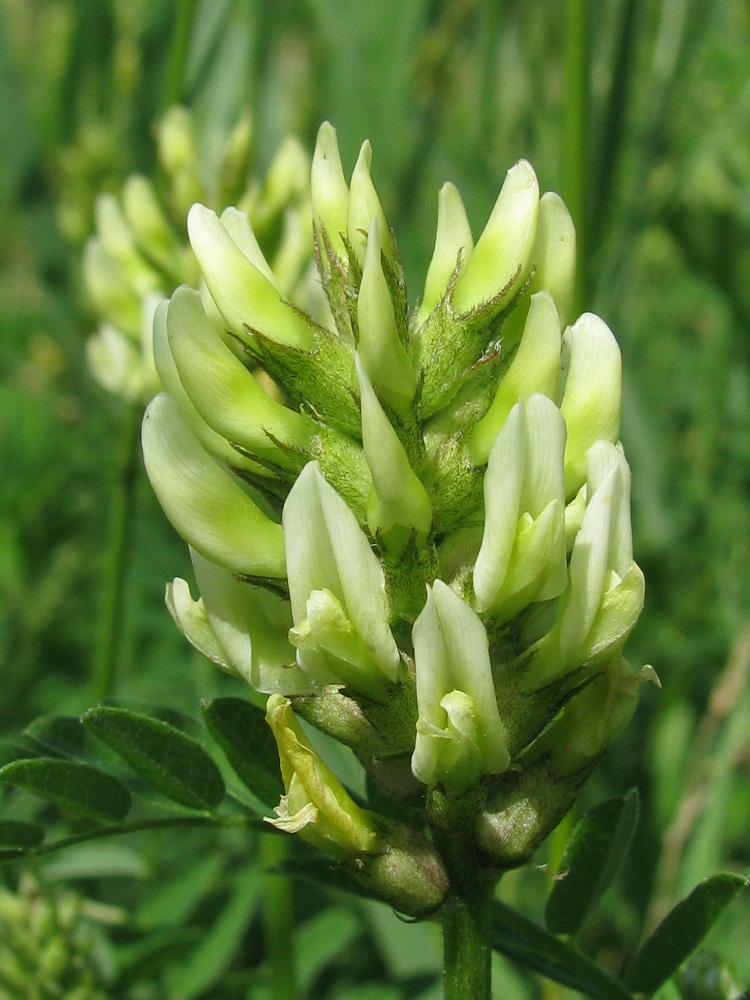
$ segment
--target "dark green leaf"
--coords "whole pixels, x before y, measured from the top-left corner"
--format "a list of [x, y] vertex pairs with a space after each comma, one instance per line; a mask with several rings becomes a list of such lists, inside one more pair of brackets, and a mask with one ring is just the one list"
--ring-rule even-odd
[[576, 934], [615, 876], [630, 843], [637, 823], [638, 811], [638, 791], [633, 789], [624, 796], [610, 799], [594, 807], [578, 823], [566, 850], [561, 867], [567, 873], [555, 883], [547, 903], [545, 917], [548, 928], [555, 933]]
[[497, 900], [493, 905], [493, 927], [492, 938], [493, 948], [549, 978], [561, 983], [597, 1000], [632, 1000], [631, 995], [621, 983], [572, 946], [558, 939], [545, 929], [528, 920]]
[[124, 785], [115, 778], [83, 763], [60, 760], [55, 758], [37, 758], [13, 762], [0, 769], [0, 781], [23, 789], [55, 803], [61, 808], [77, 815], [99, 820], [113, 822], [122, 820], [128, 814], [131, 804], [130, 793]]
[[46, 753], [52, 753], [65, 756], [80, 754], [86, 747], [86, 732], [80, 720], [76, 717], [51, 715], [41, 717], [34, 720], [24, 730], [25, 734]]
[[742, 876], [724, 872], [706, 879], [693, 889], [689, 895], [675, 906], [637, 952], [628, 968], [625, 979], [630, 988], [639, 992], [652, 993], [664, 983], [692, 953], [740, 890], [748, 884]]
[[0, 848], [24, 848], [38, 846], [44, 839], [45, 834], [44, 830], [34, 824], [10, 820], [0, 820]]
[[225, 794], [224, 783], [217, 765], [197, 741], [164, 722], [120, 708], [99, 707], [87, 711], [82, 718], [84, 725], [129, 764], [140, 777], [169, 799], [193, 809], [212, 809], [219, 805]]
[[222, 749], [233, 769], [246, 787], [264, 804], [270, 807], [277, 805], [284, 790], [281, 778], [277, 748], [272, 732], [266, 722], [263, 710], [241, 698], [224, 697], [216, 699], [203, 707], [203, 715], [210, 734]]

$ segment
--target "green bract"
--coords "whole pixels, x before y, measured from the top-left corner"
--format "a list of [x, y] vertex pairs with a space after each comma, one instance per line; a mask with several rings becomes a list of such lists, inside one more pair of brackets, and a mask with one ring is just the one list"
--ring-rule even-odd
[[[522, 863], [569, 807], [582, 781], [633, 712], [642, 675], [625, 664], [621, 650], [643, 604], [643, 577], [633, 558], [630, 525], [630, 472], [619, 444], [621, 365], [617, 342], [602, 320], [588, 313], [571, 323], [576, 234], [560, 197], [540, 194], [533, 168], [523, 160], [510, 170], [485, 230], [474, 243], [460, 196], [450, 183], [440, 191], [436, 241], [421, 303], [410, 304], [396, 242], [370, 177], [371, 149], [366, 142], [347, 185], [332, 126], [322, 125], [312, 163], [313, 241], [325, 306], [312, 315], [291, 304], [260, 249], [251, 219], [231, 208], [219, 217], [200, 204], [190, 208], [189, 235], [210, 296], [181, 287], [155, 315], [155, 360], [167, 393], [151, 403], [142, 438], [148, 474], [170, 520], [192, 547], [201, 599], [194, 602], [183, 580], [168, 590], [169, 610], [188, 638], [211, 659], [270, 695], [269, 720], [279, 743], [287, 794], [275, 823], [341, 858], [420, 856], [406, 912], [427, 911], [438, 903], [444, 880], [433, 850], [415, 829], [404, 834], [355, 806], [307, 746], [292, 710], [352, 747], [386, 795], [425, 802], [429, 820], [443, 831], [475, 829], [475, 846], [489, 866]], [[367, 888], [400, 905], [381, 867], [368, 866]]]

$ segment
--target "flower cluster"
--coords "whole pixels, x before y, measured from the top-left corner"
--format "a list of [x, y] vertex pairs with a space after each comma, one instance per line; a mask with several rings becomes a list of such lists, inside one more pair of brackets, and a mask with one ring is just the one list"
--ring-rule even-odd
[[106, 996], [101, 956], [97, 954], [97, 942], [94, 926], [85, 920], [83, 900], [71, 893], [52, 894], [43, 890], [28, 876], [24, 876], [17, 894], [0, 886], [0, 997], [38, 997], [55, 996], [65, 1000], [105, 1000]]
[[[88, 295], [101, 323], [87, 345], [88, 363], [97, 380], [107, 389], [130, 402], [147, 402], [160, 387], [151, 352], [151, 330], [155, 305], [181, 283], [199, 287], [200, 270], [183, 228], [189, 206], [199, 200], [219, 210], [235, 205], [250, 218], [255, 236], [268, 256], [281, 292], [308, 308], [311, 304], [312, 255], [310, 246], [309, 156], [297, 140], [290, 138], [279, 148], [262, 183], [253, 173], [253, 136], [250, 121], [243, 117], [225, 140], [218, 165], [203, 164], [193, 116], [187, 109], [177, 106], [168, 111], [155, 131], [162, 184], [156, 187], [145, 175], [129, 176], [120, 195], [101, 194], [95, 204], [96, 235], [89, 239], [84, 249], [83, 274]], [[221, 325], [220, 317], [211, 315]]]
[[[355, 804], [308, 745], [293, 712], [353, 748], [378, 789], [393, 802], [423, 803], [433, 831], [469, 830], [480, 863], [501, 868], [523, 863], [570, 806], [580, 785], [634, 711], [640, 681], [651, 674], [629, 667], [621, 651], [643, 605], [643, 575], [633, 559], [630, 520], [630, 472], [620, 444], [621, 356], [613, 334], [596, 315], [571, 316], [576, 254], [574, 226], [560, 197], [540, 191], [532, 166], [522, 160], [510, 170], [486, 226], [475, 244], [458, 190], [448, 183], [440, 191], [435, 247], [419, 304], [410, 311], [398, 249], [370, 175], [371, 147], [365, 143], [347, 184], [332, 126], [322, 125], [311, 166], [315, 258], [328, 307], [314, 317], [289, 302], [261, 251], [247, 216], [193, 205], [187, 221], [191, 244], [222, 329], [210, 320], [199, 292], [182, 287], [155, 314], [156, 363], [166, 392], [151, 403], [142, 428], [146, 468], [166, 515], [191, 548], [200, 599], [179, 579], [168, 586], [167, 603], [180, 629], [208, 658], [270, 696], [267, 716], [277, 738], [287, 794], [273, 822], [354, 865], [399, 851], [419, 860], [409, 901], [398, 900], [380, 874], [367, 885], [408, 912], [426, 912], [440, 901], [440, 860], [421, 830], [404, 830]], [[250, 374], [259, 365], [273, 381], [273, 392]]]

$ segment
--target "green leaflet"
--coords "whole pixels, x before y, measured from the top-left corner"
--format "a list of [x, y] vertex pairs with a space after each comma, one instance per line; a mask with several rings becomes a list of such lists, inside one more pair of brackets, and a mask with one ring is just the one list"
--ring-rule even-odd
[[613, 977], [572, 946], [560, 940], [544, 929], [496, 900], [493, 906], [493, 919], [492, 942], [493, 948], [549, 978], [578, 990], [585, 995], [596, 1000], [632, 1000], [631, 994]]
[[127, 788], [117, 779], [85, 764], [43, 757], [16, 761], [0, 769], [0, 781], [23, 789], [55, 803], [59, 807], [76, 815], [102, 821], [117, 822], [125, 818], [131, 807], [131, 797]]
[[705, 879], [671, 910], [634, 956], [626, 972], [625, 980], [630, 988], [639, 992], [652, 993], [668, 980], [681, 964], [694, 951], [740, 890], [747, 886], [747, 880], [742, 876], [727, 872], [722, 872]]
[[121, 708], [99, 707], [86, 712], [82, 718], [84, 725], [128, 763], [141, 778], [166, 797], [188, 808], [204, 810], [218, 807], [226, 791], [218, 766], [198, 742], [167, 723]]
[[265, 711], [242, 698], [224, 697], [218, 698], [203, 706], [203, 715], [208, 731], [221, 748], [233, 769], [243, 783], [265, 806], [272, 807], [277, 805], [284, 792], [275, 740], [271, 731], [265, 720]]
[[545, 919], [548, 928], [554, 933], [577, 934], [586, 918], [613, 880], [632, 839], [638, 816], [638, 792], [632, 788], [626, 795], [608, 800], [592, 808], [578, 823], [567, 847], [560, 867], [566, 874], [555, 883], [546, 906]]

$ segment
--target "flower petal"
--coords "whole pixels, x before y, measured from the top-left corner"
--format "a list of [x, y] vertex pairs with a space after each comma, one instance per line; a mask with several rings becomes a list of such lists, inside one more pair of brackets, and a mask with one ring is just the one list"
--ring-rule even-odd
[[142, 435], [144, 458], [150, 481], [167, 517], [178, 532], [201, 555], [235, 573], [280, 579], [286, 577], [283, 528], [270, 520], [231, 477], [203, 449], [180, 412], [178, 404], [164, 393], [153, 400], [145, 414]]

